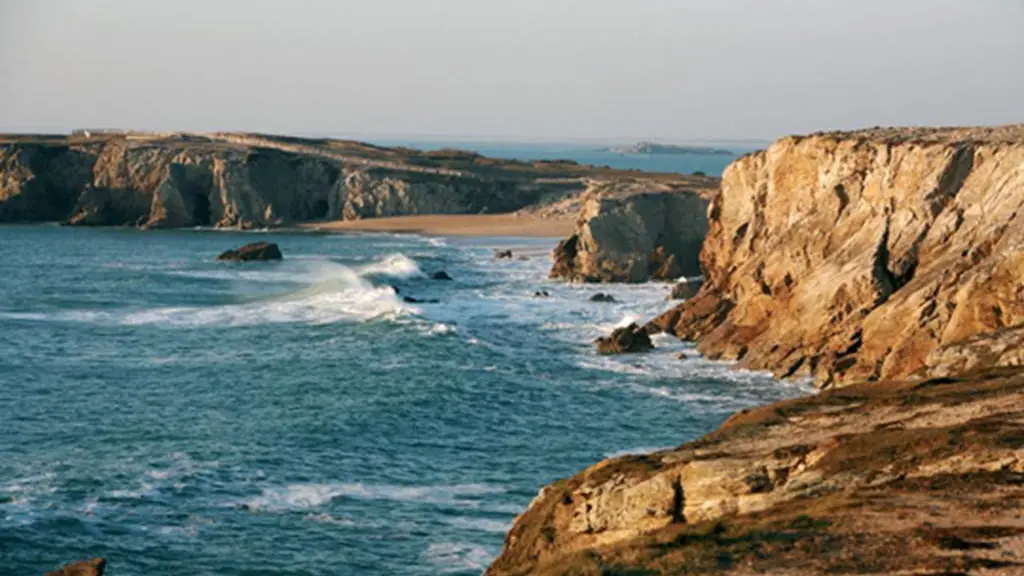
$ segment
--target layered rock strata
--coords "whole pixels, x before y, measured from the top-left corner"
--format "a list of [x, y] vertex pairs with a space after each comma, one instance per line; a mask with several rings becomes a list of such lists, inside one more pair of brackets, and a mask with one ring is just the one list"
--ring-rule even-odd
[[820, 386], [906, 377], [938, 360], [931, 356], [940, 347], [1024, 323], [1024, 125], [992, 129], [878, 130], [784, 138], [766, 150], [739, 159], [724, 172], [721, 190], [709, 209], [709, 231], [700, 256], [705, 282], [699, 294], [654, 321], [653, 326], [699, 342], [700, 350], [709, 357], [740, 361], [744, 367], [771, 370], [779, 377], [811, 376]]
[[554, 264], [549, 277], [578, 282], [643, 282], [649, 280], [672, 280], [687, 275], [693, 276], [700, 273], [698, 257], [707, 228], [707, 201], [698, 190], [663, 186], [654, 187], [613, 185], [593, 188], [581, 197], [581, 206], [574, 234], [560, 243], [553, 253]]

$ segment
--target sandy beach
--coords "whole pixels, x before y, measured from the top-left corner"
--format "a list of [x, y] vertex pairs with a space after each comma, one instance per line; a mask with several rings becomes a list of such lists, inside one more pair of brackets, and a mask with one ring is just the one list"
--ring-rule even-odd
[[457, 236], [511, 236], [560, 238], [571, 235], [574, 223], [572, 218], [543, 218], [522, 214], [510, 213], [506, 214], [441, 215], [423, 215], [362, 219], [358, 220], [311, 223], [300, 226], [305, 229], [314, 229], [329, 232], [383, 232]]

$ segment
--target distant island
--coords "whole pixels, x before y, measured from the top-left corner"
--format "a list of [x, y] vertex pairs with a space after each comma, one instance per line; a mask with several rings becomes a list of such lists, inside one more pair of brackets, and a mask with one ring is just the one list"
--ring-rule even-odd
[[607, 148], [605, 151], [622, 154], [683, 154], [706, 155], [723, 155], [732, 156], [734, 155], [730, 150], [710, 147], [666, 144], [644, 141], [630, 145]]

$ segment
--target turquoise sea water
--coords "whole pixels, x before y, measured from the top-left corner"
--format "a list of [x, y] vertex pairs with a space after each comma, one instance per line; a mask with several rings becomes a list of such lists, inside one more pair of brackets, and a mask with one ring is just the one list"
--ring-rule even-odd
[[[613, 454], [675, 445], [708, 431], [734, 410], [803, 392], [799, 387], [696, 358], [675, 360], [684, 344], [658, 337], [656, 353], [630, 357], [598, 357], [588, 342], [630, 318], [644, 319], [666, 308], [667, 285], [576, 287], [545, 280], [552, 240], [428, 238], [379, 234], [360, 236], [0, 226], [0, 481], [0, 574], [38, 574], [75, 558], [107, 556], [113, 576], [306, 574], [479, 574], [500, 549], [505, 531], [542, 485]], [[283, 263], [226, 264], [213, 261], [220, 250], [268, 237], [282, 245]], [[529, 259], [494, 261], [491, 250], [509, 246]], [[415, 297], [440, 299], [438, 304], [404, 304], [390, 286]], [[591, 304], [586, 297], [600, 290], [612, 293], [621, 304]], [[442, 268], [456, 279], [447, 283], [422, 276]], [[551, 298], [533, 298], [537, 289], [549, 290]]]
[[757, 149], [753, 144], [742, 145], [717, 143], [712, 147], [730, 150], [735, 155], [663, 154], [622, 154], [608, 151], [609, 145], [594, 143], [528, 143], [486, 142], [467, 140], [429, 140], [373, 139], [374, 144], [392, 146], [405, 146], [430, 150], [449, 148], [468, 150], [492, 157], [525, 161], [559, 159], [575, 160], [580, 163], [623, 169], [690, 174], [695, 171], [701, 171], [709, 175], [720, 175], [726, 166], [738, 157]]

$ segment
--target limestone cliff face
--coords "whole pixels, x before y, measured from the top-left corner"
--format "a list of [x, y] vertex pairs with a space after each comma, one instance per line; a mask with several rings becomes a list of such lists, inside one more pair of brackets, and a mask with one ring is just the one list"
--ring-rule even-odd
[[777, 376], [812, 376], [821, 385], [906, 377], [937, 361], [930, 356], [941, 347], [1024, 322], [1024, 126], [993, 129], [897, 130], [827, 134], [782, 139], [765, 151], [741, 158], [725, 171], [720, 192], [710, 207], [709, 233], [700, 258], [706, 279], [700, 295], [655, 320], [654, 325], [699, 342], [707, 356], [740, 360], [745, 367], [773, 370]]
[[[334, 152], [329, 146], [260, 139], [225, 134], [210, 138], [185, 135], [129, 135], [121, 136], [39, 138], [33, 141], [0, 143], [0, 222], [63, 221], [73, 225], [164, 227], [262, 227], [309, 221], [439, 213], [512, 212], [536, 201], [548, 188], [528, 177], [499, 175], [485, 177], [469, 172], [357, 158]], [[574, 184], [571, 178], [550, 187], [561, 190]]]
[[587, 191], [582, 200], [575, 233], [559, 244], [554, 253], [555, 262], [550, 277], [579, 282], [642, 282], [650, 279], [669, 280], [684, 276], [700, 275], [698, 256], [707, 228], [707, 201], [695, 191], [666, 188], [653, 190], [622, 185], [618, 186], [597, 186]]
[[675, 449], [608, 460], [544, 488], [507, 534], [504, 550], [489, 570], [488, 575], [673, 574], [917, 574], [962, 573], [986, 567], [986, 574], [1019, 574], [1024, 565], [1024, 441], [1020, 423], [1024, 415], [1024, 372], [1001, 369], [917, 382], [864, 383], [736, 414], [716, 432]]

